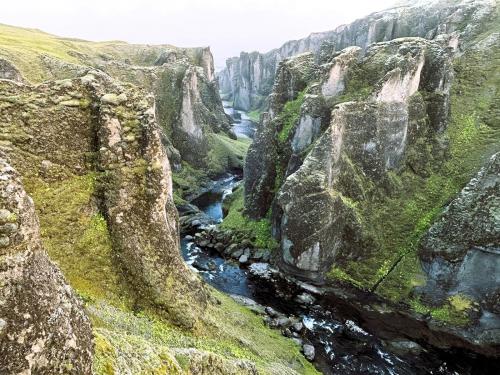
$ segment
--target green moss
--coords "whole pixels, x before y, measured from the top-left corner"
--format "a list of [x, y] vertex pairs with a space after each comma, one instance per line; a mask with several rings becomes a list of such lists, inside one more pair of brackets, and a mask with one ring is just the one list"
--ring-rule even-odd
[[260, 116], [262, 112], [258, 110], [253, 110], [247, 113], [251, 121], [256, 122], [254, 123], [259, 123], [260, 119]]
[[158, 117], [158, 121], [167, 136], [171, 138], [173, 126], [177, 122], [182, 103], [182, 82], [185, 75], [186, 68], [180, 64], [175, 66], [166, 68], [162, 70], [157, 83], [156, 94], [155, 93]]
[[283, 337], [279, 331], [272, 330], [265, 326], [261, 317], [255, 314], [245, 307], [237, 304], [230, 298], [220, 292], [210, 290], [220, 303], [209, 305], [205, 315], [203, 327], [194, 332], [186, 332], [158, 318], [153, 314], [147, 311], [136, 314], [104, 304], [93, 305], [89, 307], [89, 313], [94, 325], [96, 341], [96, 357], [94, 361], [97, 373], [107, 374], [107, 368], [116, 371], [125, 366], [134, 373], [142, 373], [156, 369], [162, 364], [162, 357], [175, 360], [180, 369], [186, 369], [190, 360], [187, 356], [175, 354], [172, 357], [168, 348], [193, 348], [214, 353], [228, 360], [244, 359], [256, 363], [259, 373], [273, 375], [277, 368], [291, 368], [301, 374], [319, 374], [314, 368], [300, 353], [300, 347], [289, 339]]
[[252, 140], [245, 138], [241, 138], [234, 140], [222, 134], [208, 134], [207, 139], [209, 144], [208, 161], [207, 163], [209, 175], [216, 176], [231, 170], [237, 169], [242, 170], [246, 154]]
[[448, 298], [448, 299], [442, 306], [434, 307], [427, 306], [417, 299], [413, 299], [409, 302], [414, 311], [424, 315], [429, 315], [436, 320], [444, 324], [449, 324], [455, 326], [466, 326], [470, 321], [469, 313], [475, 309], [474, 302], [466, 296], [460, 294], [456, 294]]
[[263, 248], [273, 250], [277, 247], [277, 243], [272, 237], [270, 220], [266, 218], [258, 220], [253, 220], [245, 216], [244, 211], [244, 192], [242, 187], [241, 187], [234, 191], [230, 199], [230, 203], [228, 207], [228, 213], [221, 225], [221, 227], [246, 233], [248, 237], [253, 237], [255, 246], [259, 248]]
[[301, 91], [298, 95], [296, 99], [287, 102], [278, 116], [278, 122], [281, 123], [281, 128], [278, 134], [278, 140], [281, 144], [287, 141], [290, 135], [291, 130], [296, 126], [299, 120], [300, 114], [300, 110], [305, 98], [305, 91]]
[[349, 275], [342, 269], [334, 266], [327, 274], [327, 277], [332, 280], [340, 281], [349, 283], [358, 287], [362, 287], [362, 286], [358, 281], [354, 279]]
[[97, 175], [93, 173], [81, 176], [73, 176], [67, 179], [49, 184], [38, 178], [30, 178], [25, 180], [25, 185], [29, 194], [33, 197], [40, 222], [41, 234], [44, 246], [52, 260], [57, 263], [72, 286], [81, 296], [88, 300], [95, 300], [104, 299], [120, 305], [128, 303], [129, 299], [126, 291], [122, 288], [119, 275], [116, 270], [113, 259], [110, 237], [105, 220], [97, 210], [93, 199]]
[[182, 166], [180, 170], [172, 173], [173, 186], [174, 190], [174, 198], [180, 201], [184, 200], [185, 197], [190, 195], [200, 190], [203, 185], [207, 184], [210, 180], [206, 171], [194, 168], [186, 162], [182, 162]]

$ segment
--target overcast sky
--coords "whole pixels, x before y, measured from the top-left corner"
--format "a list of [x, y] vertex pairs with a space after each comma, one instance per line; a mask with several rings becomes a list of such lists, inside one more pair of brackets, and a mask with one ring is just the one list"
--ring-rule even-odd
[[182, 47], [201, 46], [210, 46], [214, 55], [217, 67], [223, 65], [226, 58], [237, 55], [243, 50], [248, 51], [257, 50], [263, 52], [279, 46], [288, 40], [305, 37], [312, 32], [330, 30], [341, 24], [347, 23], [372, 12], [384, 9], [394, 4], [396, 0], [162, 0], [7, 0], [2, 2], [0, 13], [0, 23], [40, 29], [60, 36], [73, 37], [97, 41], [108, 40], [122, 40], [134, 43], [156, 44], [167, 43]]

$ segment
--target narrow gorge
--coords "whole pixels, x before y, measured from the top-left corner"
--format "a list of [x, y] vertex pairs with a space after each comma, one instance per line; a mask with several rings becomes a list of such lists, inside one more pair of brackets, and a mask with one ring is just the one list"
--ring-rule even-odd
[[288, 42], [268, 52], [242, 52], [216, 71], [211, 48], [87, 41], [55, 36], [42, 31], [0, 24], [0, 374], [184, 374], [189, 375], [401, 374], [480, 375], [500, 373], [500, 12], [498, 0], [432, 0], [403, 3], [331, 30]]

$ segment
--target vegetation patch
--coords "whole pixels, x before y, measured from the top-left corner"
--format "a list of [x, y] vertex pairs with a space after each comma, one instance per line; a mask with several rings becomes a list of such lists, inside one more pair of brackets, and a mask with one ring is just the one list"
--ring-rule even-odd
[[34, 198], [36, 210], [40, 223], [42, 242], [51, 259], [57, 263], [73, 288], [86, 300], [106, 300], [117, 305], [128, 305], [130, 300], [128, 295], [120, 283], [120, 277], [114, 265], [111, 243], [106, 221], [98, 211], [93, 198], [97, 176], [94, 172], [81, 176], [73, 176], [67, 179], [49, 184], [38, 178], [25, 179], [26, 190]]
[[226, 361], [247, 360], [255, 363], [260, 373], [271, 375], [277, 373], [277, 369], [286, 368], [295, 370], [300, 374], [319, 374], [314, 368], [300, 353], [300, 347], [289, 339], [283, 337], [278, 331], [270, 329], [264, 325], [262, 318], [218, 291], [210, 290], [219, 303], [209, 305], [205, 315], [203, 328], [195, 332], [186, 332], [158, 318], [153, 314], [147, 311], [136, 313], [104, 304], [90, 305], [88, 309], [95, 329], [96, 345], [96, 354], [94, 362], [97, 373], [111, 374], [120, 369], [127, 369], [135, 373], [166, 373], [158, 371], [167, 366], [182, 374], [189, 366], [190, 358], [183, 354], [178, 354], [170, 348], [192, 348], [213, 353]]
[[247, 113], [251, 121], [256, 122], [254, 123], [259, 123], [260, 121], [260, 116], [262, 112], [259, 110], [253, 110]]
[[436, 307], [432, 307], [425, 305], [418, 299], [412, 299], [410, 303], [413, 310], [421, 314], [429, 315], [436, 320], [445, 324], [450, 324], [454, 326], [466, 326], [470, 321], [469, 313], [475, 309], [474, 302], [466, 296], [460, 294], [456, 294], [449, 297], [445, 303], [441, 306]]
[[245, 138], [240, 138], [235, 140], [221, 134], [209, 134], [207, 137], [210, 148], [208, 155], [208, 163], [207, 161], [209, 175], [214, 176], [220, 175], [231, 170], [242, 170], [246, 154], [252, 140]]
[[238, 187], [227, 200], [226, 206], [227, 204], [228, 213], [221, 225], [222, 228], [224, 228], [246, 233], [248, 237], [254, 238], [255, 247], [273, 250], [277, 248], [277, 242], [272, 236], [270, 219], [266, 218], [258, 220], [253, 220], [247, 217], [244, 213], [244, 191], [242, 187]]
[[281, 123], [281, 128], [278, 134], [278, 140], [281, 144], [285, 143], [288, 139], [290, 135], [291, 130], [296, 126], [299, 120], [300, 116], [300, 110], [305, 98], [305, 90], [299, 93], [296, 99], [289, 101], [284, 105], [283, 109], [278, 116], [277, 122]]

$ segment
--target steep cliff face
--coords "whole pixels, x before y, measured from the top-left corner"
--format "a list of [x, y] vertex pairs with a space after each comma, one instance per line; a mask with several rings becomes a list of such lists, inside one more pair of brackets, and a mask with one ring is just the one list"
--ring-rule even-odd
[[[299, 110], [303, 100], [298, 98], [296, 103], [288, 105], [288, 111], [284, 111], [284, 107], [286, 103], [293, 100], [305, 87], [308, 81], [314, 73], [313, 66], [313, 55], [309, 53], [298, 56], [283, 63], [278, 75], [273, 93], [270, 97], [270, 111], [263, 116], [256, 133], [255, 139], [248, 151], [244, 170], [245, 180], [245, 201], [250, 203], [246, 205], [246, 213], [253, 218], [260, 218], [265, 216], [269, 209], [273, 199], [276, 185], [275, 181], [283, 178], [283, 172], [277, 168], [277, 161], [285, 158], [290, 154], [285, 152], [284, 147], [280, 147], [280, 142], [284, 137], [277, 137], [276, 130], [281, 128], [284, 133], [290, 130], [294, 120], [293, 116]], [[283, 115], [279, 115], [282, 111]]]
[[211, 160], [207, 158], [210, 150], [217, 146], [211, 141], [214, 134], [224, 139], [234, 138], [228, 117], [225, 115], [213, 76], [213, 60], [209, 49], [203, 49], [199, 59], [195, 59], [201, 66], [194, 65], [183, 55], [171, 53], [166, 57], [161, 55], [160, 59], [161, 65], [153, 67], [133, 66], [113, 61], [102, 64], [101, 68], [114, 77], [144, 87], [154, 93], [157, 103], [156, 112], [158, 120], [163, 130], [163, 139], [169, 152], [169, 156], [175, 169], [180, 169], [182, 160], [198, 168], [209, 168]]
[[[435, 35], [433, 26], [424, 33], [428, 21], [422, 21], [417, 31], [434, 41], [422, 38], [400, 38], [387, 42], [350, 47], [338, 52], [296, 56], [280, 64], [269, 100], [269, 112], [264, 114], [245, 166], [245, 206], [247, 214], [254, 218], [269, 217], [273, 224], [273, 234], [280, 243], [276, 261], [282, 270], [297, 277], [319, 283], [348, 285], [374, 293], [391, 301], [405, 304], [418, 313], [427, 314], [430, 327], [439, 327], [461, 338], [460, 344], [488, 354], [495, 353], [500, 337], [496, 328], [498, 313], [492, 302], [498, 292], [494, 275], [471, 281], [471, 272], [490, 258], [489, 267], [495, 272], [496, 254], [475, 249], [481, 246], [497, 249], [495, 182], [490, 178], [479, 177], [471, 182], [477, 191], [451, 205], [440, 224], [435, 224], [425, 238], [419, 253], [417, 245], [443, 209], [500, 147], [498, 121], [498, 63], [498, 9], [486, 7], [487, 2], [468, 2], [457, 6], [450, 20], [455, 21], [472, 9], [468, 23], [447, 27], [453, 33]], [[465, 223], [477, 221], [476, 226], [486, 233], [465, 229]], [[258, 158], [264, 149], [271, 156]], [[484, 286], [485, 296], [479, 292], [479, 285]], [[462, 233], [454, 236], [452, 228]], [[435, 4], [421, 12], [426, 14]]]
[[[199, 169], [207, 170], [212, 174], [221, 173], [225, 171], [211, 171], [208, 165], [220, 163], [220, 159], [226, 156], [211, 157], [210, 151], [235, 138], [231, 130], [229, 118], [225, 115], [219, 95], [217, 83], [215, 79], [213, 57], [209, 48], [192, 48], [186, 49], [165, 45], [152, 46], [132, 45], [125, 43], [95, 43], [82, 41], [66, 40], [31, 30], [1, 26], [0, 31], [0, 44], [5, 58], [0, 66], [3, 78], [21, 80], [23, 76], [34, 83], [49, 79], [63, 79], [72, 78], [83, 74], [89, 66], [101, 70], [122, 81], [132, 83], [154, 93], [157, 104], [156, 109], [156, 116], [162, 128], [162, 138], [174, 169], [179, 171], [183, 161]], [[42, 49], [37, 45], [31, 45], [22, 50], [16, 49], [16, 42], [22, 43], [23, 38], [37, 40], [48, 48]]]
[[491, 0], [477, 1], [467, 0], [459, 1], [440, 0], [425, 4], [418, 4], [410, 3], [380, 12], [374, 13], [362, 19], [357, 20], [350, 24], [339, 26], [335, 30], [319, 33], [314, 33], [303, 39], [288, 42], [279, 48], [262, 54], [257, 52], [248, 53], [242, 52], [239, 57], [234, 57], [226, 61], [226, 68], [218, 74], [221, 90], [225, 93], [230, 95], [234, 101], [235, 108], [246, 110], [262, 108], [266, 97], [271, 93], [273, 81], [280, 62], [284, 59], [305, 52], [315, 52], [319, 61], [329, 56], [332, 52], [341, 50], [349, 46], [358, 46], [365, 49], [371, 44], [403, 37], [420, 37], [428, 39], [433, 39], [437, 36], [444, 33], [449, 34], [466, 29], [470, 33], [478, 25], [480, 19], [490, 12], [495, 2]]
[[5, 374], [24, 373], [49, 374], [59, 373], [76, 374], [92, 374], [92, 355], [93, 347], [91, 326], [81, 304], [59, 270], [49, 259], [42, 245], [39, 230], [39, 225], [32, 199], [26, 193], [20, 181], [20, 177], [7, 161], [4, 154], [0, 151], [0, 277], [2, 281], [0, 291], [0, 372]]
[[419, 255], [426, 278], [426, 284], [418, 291], [423, 303], [432, 306], [440, 306], [444, 304], [454, 305], [463, 318], [471, 314], [478, 323], [478, 327], [468, 334], [480, 343], [498, 344], [500, 332], [500, 307], [499, 303], [500, 289], [500, 154], [496, 153], [491, 159], [448, 206], [427, 232], [421, 241]]
[[[170, 167], [160, 139], [160, 131], [155, 120], [153, 97], [142, 91], [117, 83], [104, 74], [95, 71], [77, 79], [60, 81], [37, 86], [17, 85], [6, 81], [2, 82], [3, 106], [1, 118], [4, 143], [3, 147], [23, 176], [30, 178], [28, 185], [35, 197], [43, 193], [46, 184], [56, 183], [60, 188], [77, 180], [87, 178], [94, 180], [92, 196], [97, 201], [90, 206], [95, 215], [106, 218], [112, 242], [112, 249], [136, 295], [137, 303], [155, 306], [181, 324], [193, 325], [196, 318], [184, 311], [191, 291], [195, 291], [197, 303], [204, 300], [198, 280], [188, 270], [179, 254], [177, 215], [173, 202]], [[186, 296], [187, 300], [178, 299], [179, 295]], [[185, 290], [178, 295], [177, 287]], [[16, 98], [10, 103], [6, 98]], [[75, 140], [75, 128], [79, 133]]]
[[[438, 140], [445, 116], [431, 119], [426, 110], [427, 100], [439, 98], [442, 105], [446, 107], [449, 83], [449, 57], [438, 45], [421, 39], [400, 39], [392, 42], [374, 45], [367, 50], [366, 55], [358, 64], [365, 74], [377, 84], [366, 100], [340, 104], [332, 110], [330, 126], [316, 143], [298, 170], [287, 177], [278, 193], [277, 201], [281, 216], [277, 229], [281, 239], [283, 265], [292, 272], [296, 268], [298, 274], [314, 279], [322, 278], [333, 265], [368, 257], [373, 253], [374, 240], [370, 234], [364, 233], [363, 214], [356, 202], [369, 200], [369, 189], [390, 188], [390, 173], [401, 168], [408, 152], [424, 139]], [[361, 75], [361, 71], [350, 65], [357, 50], [349, 50], [337, 57], [322, 88], [331, 87], [332, 72], [336, 77], [341, 65]], [[312, 116], [303, 112], [291, 141], [292, 151], [297, 139], [306, 133], [302, 130], [308, 123], [312, 128], [312, 121], [306, 122]], [[442, 66], [442, 70], [428, 74], [431, 66]], [[386, 64], [389, 55], [393, 63]], [[310, 136], [302, 140], [307, 145]], [[418, 94], [419, 87], [427, 89]], [[446, 109], [439, 111], [446, 116]]]

